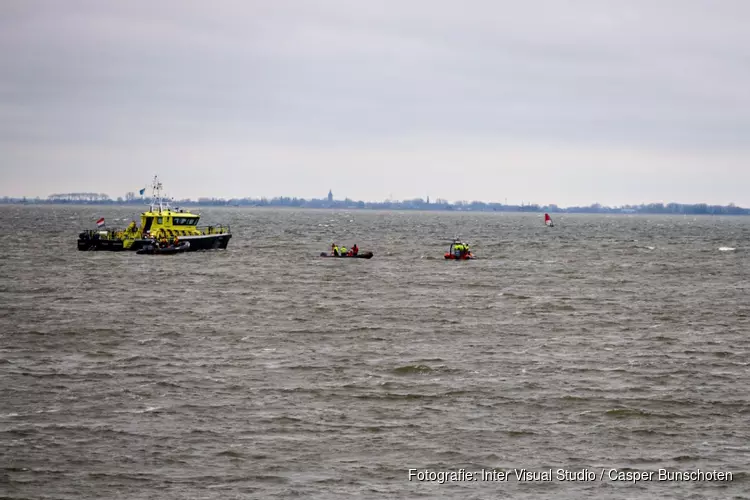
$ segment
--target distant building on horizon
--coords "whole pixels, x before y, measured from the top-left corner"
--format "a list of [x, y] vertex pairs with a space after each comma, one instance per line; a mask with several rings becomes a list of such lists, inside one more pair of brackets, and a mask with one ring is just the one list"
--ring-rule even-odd
[[329, 203], [332, 203], [333, 199], [332, 189], [331, 191], [329, 188], [329, 194], [328, 192], [327, 198]]

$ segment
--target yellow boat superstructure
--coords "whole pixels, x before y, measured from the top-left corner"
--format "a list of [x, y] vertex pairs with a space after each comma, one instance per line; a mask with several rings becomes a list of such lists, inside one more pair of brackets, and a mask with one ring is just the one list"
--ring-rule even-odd
[[128, 249], [138, 240], [145, 239], [172, 242], [176, 239], [184, 241], [189, 241], [195, 237], [214, 235], [229, 234], [229, 227], [221, 225], [216, 226], [198, 227], [199, 215], [179, 210], [167, 209], [163, 211], [148, 211], [141, 214], [141, 224], [137, 227], [135, 221], [131, 222], [125, 230], [115, 232], [114, 237], [122, 240], [124, 249]]

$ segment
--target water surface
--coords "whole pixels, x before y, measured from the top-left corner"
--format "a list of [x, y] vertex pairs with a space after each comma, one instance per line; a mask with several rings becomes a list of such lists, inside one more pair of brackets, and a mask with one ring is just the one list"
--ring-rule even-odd
[[[750, 218], [558, 214], [555, 228], [545, 228], [540, 214], [353, 211], [203, 208], [203, 223], [230, 222], [234, 235], [227, 250], [162, 256], [76, 251], [76, 233], [103, 215], [110, 224], [126, 225], [135, 214], [132, 207], [1, 206], [0, 215], [0, 385], [0, 496], [13, 499], [438, 498], [746, 498], [750, 489], [750, 430], [749, 299]], [[447, 483], [409, 481], [408, 469], [442, 471], [585, 469], [596, 471], [596, 481], [467, 481]], [[602, 468], [629, 471], [733, 471], [732, 482], [598, 480]], [[477, 261], [445, 262], [442, 256], [456, 233], [471, 242]], [[374, 259], [319, 259], [333, 242], [375, 253]]]

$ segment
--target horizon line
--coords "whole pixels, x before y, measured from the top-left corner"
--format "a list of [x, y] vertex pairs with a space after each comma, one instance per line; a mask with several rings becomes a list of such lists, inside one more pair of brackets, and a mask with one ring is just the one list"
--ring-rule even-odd
[[[173, 197], [165, 197], [169, 203], [186, 203], [199, 204], [204, 203], [261, 202], [265, 203], [285, 200], [302, 202], [372, 204], [399, 204], [418, 203], [427, 206], [457, 206], [486, 205], [504, 207], [533, 207], [563, 210], [581, 208], [624, 209], [660, 205], [667, 207], [671, 205], [684, 206], [699, 206], [729, 208], [734, 208], [744, 210], [750, 210], [750, 208], [739, 206], [732, 202], [721, 204], [702, 202], [695, 202], [689, 203], [672, 201], [666, 202], [662, 200], [649, 202], [616, 204], [606, 204], [598, 202], [563, 206], [553, 203], [526, 202], [522, 201], [518, 204], [497, 201], [467, 200], [456, 200], [452, 202], [440, 197], [430, 200], [429, 195], [425, 198], [418, 197], [398, 200], [392, 199], [378, 201], [355, 200], [347, 197], [343, 199], [311, 198], [292, 196], [279, 195], [271, 197], [264, 196], [256, 197], [234, 197], [230, 198], [201, 196], [196, 199], [190, 198], [177, 199]], [[149, 205], [153, 197], [143, 195], [128, 198], [121, 197], [113, 198], [105, 193], [81, 192], [77, 193], [60, 193], [50, 194], [46, 198], [25, 196], [17, 197], [4, 195], [0, 197], [0, 202], [31, 200], [52, 203], [58, 202], [69, 203], [80, 202], [84, 204], [101, 203], [121, 203], [131, 205], [140, 202]], [[75, 199], [80, 197], [89, 197], [92, 199]]]

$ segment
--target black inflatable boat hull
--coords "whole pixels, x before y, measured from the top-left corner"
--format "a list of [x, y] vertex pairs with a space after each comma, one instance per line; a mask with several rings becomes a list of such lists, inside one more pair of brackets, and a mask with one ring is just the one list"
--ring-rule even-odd
[[171, 255], [188, 251], [190, 247], [190, 242], [184, 242], [176, 246], [171, 246], [164, 248], [159, 248], [152, 246], [148, 246], [136, 251], [137, 254], [160, 255]]
[[371, 252], [365, 252], [361, 253], [358, 253], [358, 255], [354, 255], [334, 256], [333, 255], [326, 253], [321, 253], [320, 255], [321, 257], [338, 258], [354, 258], [369, 259], [373, 257], [373, 253]]

